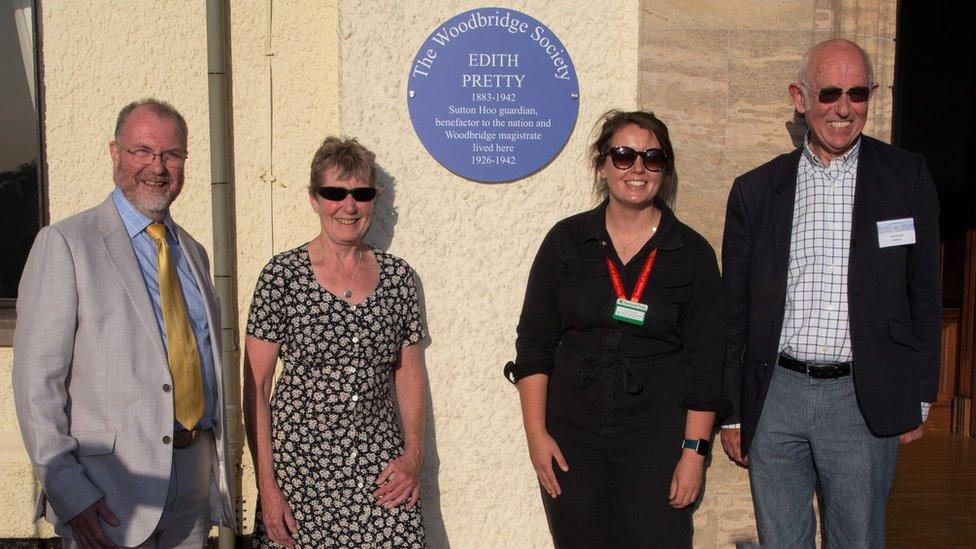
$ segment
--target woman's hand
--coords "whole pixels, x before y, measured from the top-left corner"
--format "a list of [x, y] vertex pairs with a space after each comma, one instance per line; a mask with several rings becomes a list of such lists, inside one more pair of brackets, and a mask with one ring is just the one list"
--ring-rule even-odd
[[673, 507], [679, 509], [683, 508], [694, 502], [697, 498], [702, 484], [703, 476], [704, 457], [692, 450], [684, 449], [673, 474], [669, 495], [669, 504]]
[[527, 439], [530, 457], [540, 483], [544, 490], [554, 499], [561, 494], [561, 489], [556, 478], [552, 464], [554, 458], [563, 472], [569, 472], [569, 467], [556, 442], [545, 430], [536, 434], [527, 435]]
[[377, 504], [389, 509], [391, 509], [407, 501], [407, 510], [412, 510], [418, 502], [420, 495], [420, 488], [419, 477], [422, 459], [417, 455], [407, 453], [390, 461], [374, 482], [380, 487], [373, 492]]
[[292, 548], [296, 547], [296, 543], [292, 536], [298, 532], [297, 524], [292, 514], [290, 507], [278, 486], [275, 485], [259, 490], [262, 509], [262, 520], [267, 531], [269, 539], [285, 547]]

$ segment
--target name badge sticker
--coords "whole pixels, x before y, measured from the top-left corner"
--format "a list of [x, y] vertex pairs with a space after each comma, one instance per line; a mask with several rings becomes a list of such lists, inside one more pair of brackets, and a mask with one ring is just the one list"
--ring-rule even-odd
[[902, 218], [877, 222], [879, 247], [882, 248], [914, 244], [916, 243], [916, 238], [913, 218]]
[[624, 299], [617, 299], [613, 314], [613, 318], [619, 321], [637, 325], [639, 326], [644, 324], [648, 306], [645, 304]]

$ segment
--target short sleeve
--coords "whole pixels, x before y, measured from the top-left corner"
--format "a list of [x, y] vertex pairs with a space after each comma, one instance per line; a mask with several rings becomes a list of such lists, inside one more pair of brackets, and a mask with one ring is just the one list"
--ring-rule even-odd
[[417, 287], [417, 276], [414, 270], [404, 263], [403, 287], [404, 309], [405, 316], [403, 326], [403, 337], [400, 346], [402, 348], [418, 343], [428, 336], [423, 322], [423, 318]]
[[283, 342], [285, 331], [285, 318], [282, 308], [286, 285], [286, 268], [274, 257], [264, 268], [258, 277], [250, 308], [246, 330], [246, 334], [260, 340], [279, 343]]

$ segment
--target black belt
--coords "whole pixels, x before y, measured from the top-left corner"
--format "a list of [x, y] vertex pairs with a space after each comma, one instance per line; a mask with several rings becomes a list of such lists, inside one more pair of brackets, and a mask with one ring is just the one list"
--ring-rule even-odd
[[206, 432], [210, 430], [197, 427], [191, 430], [185, 430], [175, 431], [173, 435], [173, 444], [174, 448], [181, 449], [189, 446]]
[[834, 379], [850, 375], [850, 363], [820, 364], [812, 364], [797, 360], [784, 354], [780, 354], [778, 360], [778, 365], [790, 370], [804, 374], [812, 378], [819, 379]]

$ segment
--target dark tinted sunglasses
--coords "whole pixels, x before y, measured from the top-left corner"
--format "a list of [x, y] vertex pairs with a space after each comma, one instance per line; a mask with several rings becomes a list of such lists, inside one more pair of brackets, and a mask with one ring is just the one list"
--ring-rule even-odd
[[871, 88], [865, 86], [851, 87], [845, 91], [838, 87], [826, 87], [819, 90], [818, 95], [818, 101], [822, 104], [830, 104], [839, 100], [842, 95], [846, 94], [852, 103], [862, 103], [867, 101], [870, 97]]
[[353, 189], [349, 189], [341, 187], [325, 186], [316, 188], [316, 193], [326, 200], [333, 201], [340, 201], [344, 200], [350, 194], [356, 202], [368, 202], [373, 200], [377, 194], [377, 189], [372, 187], [358, 187]]
[[631, 168], [639, 155], [646, 170], [653, 172], [658, 172], [662, 170], [668, 161], [667, 154], [660, 148], [650, 148], [642, 151], [638, 151], [628, 146], [619, 146], [610, 148], [609, 155], [614, 166], [619, 169], [624, 170]]

